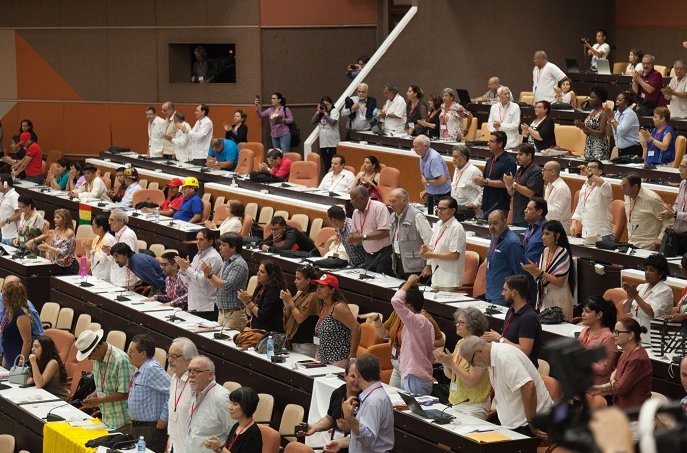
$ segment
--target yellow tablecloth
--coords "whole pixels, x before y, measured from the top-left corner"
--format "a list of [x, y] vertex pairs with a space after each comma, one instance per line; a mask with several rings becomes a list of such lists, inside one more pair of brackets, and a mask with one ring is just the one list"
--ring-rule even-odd
[[[96, 448], [89, 448], [85, 447], [85, 443], [89, 440], [97, 438], [108, 434], [107, 430], [103, 429], [89, 430], [79, 427], [72, 427], [66, 422], [52, 422], [44, 424], [43, 436], [44, 440], [43, 445], [43, 453], [90, 453], [95, 452]], [[94, 424], [99, 424], [100, 420], [94, 420]]]

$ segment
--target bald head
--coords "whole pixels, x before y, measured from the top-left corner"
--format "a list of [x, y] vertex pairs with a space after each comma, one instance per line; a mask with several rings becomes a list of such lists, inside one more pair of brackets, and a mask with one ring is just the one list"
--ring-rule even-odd
[[539, 50], [534, 53], [533, 61], [535, 65], [536, 66], [540, 68], [544, 66], [547, 63], [548, 59], [546, 52], [543, 51], [543, 50]]
[[389, 204], [394, 212], [399, 216], [405, 210], [409, 203], [409, 194], [405, 189], [401, 188], [396, 188], [390, 192], [388, 199]]
[[560, 173], [561, 169], [560, 164], [556, 161], [550, 161], [545, 164], [543, 170], [543, 178], [545, 182], [550, 183], [554, 181], [560, 177]]
[[430, 147], [430, 139], [426, 136], [421, 134], [416, 137], [413, 141], [413, 149], [419, 156], [424, 157], [427, 152], [429, 151]]

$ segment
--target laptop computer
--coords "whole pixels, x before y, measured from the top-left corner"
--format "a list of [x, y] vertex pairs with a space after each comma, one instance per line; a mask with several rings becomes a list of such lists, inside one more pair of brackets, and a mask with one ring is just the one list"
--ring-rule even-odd
[[456, 93], [457, 93], [459, 99], [459, 103], [463, 106], [466, 106], [471, 103], [471, 99], [467, 90], [463, 89], [456, 89]]
[[414, 397], [408, 394], [402, 392], [398, 392], [399, 395], [408, 407], [410, 411], [414, 414], [424, 418], [433, 420], [436, 424], [446, 424], [451, 422], [455, 417], [444, 412], [434, 409], [424, 409]]
[[610, 75], [611, 73], [610, 62], [606, 59], [600, 59], [596, 61], [596, 64], [597, 74]]
[[566, 73], [581, 73], [578, 61], [576, 59], [572, 59], [566, 58], [565, 60], [567, 69]]

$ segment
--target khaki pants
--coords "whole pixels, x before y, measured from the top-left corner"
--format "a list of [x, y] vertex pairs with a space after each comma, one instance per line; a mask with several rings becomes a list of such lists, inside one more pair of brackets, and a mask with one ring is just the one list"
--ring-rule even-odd
[[220, 308], [218, 318], [218, 323], [226, 328], [242, 331], [246, 327], [247, 321], [247, 317], [244, 309], [234, 311], [222, 310]]

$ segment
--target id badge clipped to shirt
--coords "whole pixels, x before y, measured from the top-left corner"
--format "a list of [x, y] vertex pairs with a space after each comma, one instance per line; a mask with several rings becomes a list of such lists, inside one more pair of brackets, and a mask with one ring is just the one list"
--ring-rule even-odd
[[168, 421], [173, 422], [177, 422], [178, 420], [178, 412], [175, 410], [171, 410], [173, 411], [169, 411], [168, 417]]
[[320, 338], [317, 336], [313, 336], [313, 344], [316, 346], [320, 346]]
[[458, 392], [458, 385], [457, 381], [452, 381], [450, 384], [450, 392]]

